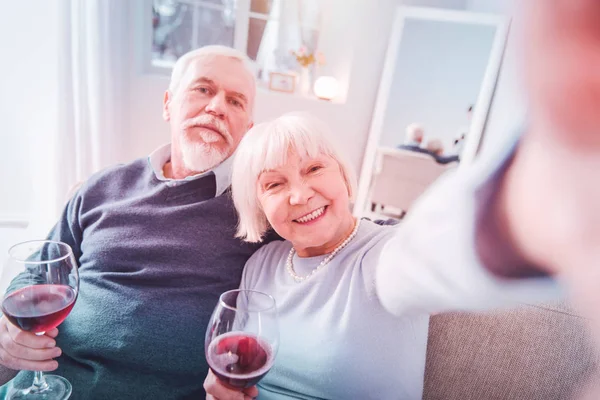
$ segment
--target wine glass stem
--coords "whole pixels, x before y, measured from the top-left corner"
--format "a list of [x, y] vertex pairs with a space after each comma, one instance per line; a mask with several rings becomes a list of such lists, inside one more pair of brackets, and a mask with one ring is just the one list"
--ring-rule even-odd
[[[31, 392], [41, 392], [48, 389], [48, 385], [42, 372], [40, 371], [35, 371], [34, 374], [34, 379]], [[45, 334], [45, 332], [39, 332], [35, 333], [36, 336], [40, 336]]]
[[33, 383], [32, 388], [32, 392], [41, 392], [48, 389], [48, 384], [47, 384], [43, 374], [41, 371], [35, 371]]

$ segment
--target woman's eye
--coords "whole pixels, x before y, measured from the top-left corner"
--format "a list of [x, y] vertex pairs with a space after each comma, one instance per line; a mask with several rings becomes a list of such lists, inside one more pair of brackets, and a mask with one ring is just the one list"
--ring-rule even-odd
[[309, 170], [309, 172], [316, 172], [320, 170], [321, 168], [322, 170], [322, 166], [318, 165], [314, 165], [316, 166], [312, 166]]
[[280, 183], [270, 183], [265, 186], [265, 187], [267, 190], [271, 190], [276, 188], [280, 186]]

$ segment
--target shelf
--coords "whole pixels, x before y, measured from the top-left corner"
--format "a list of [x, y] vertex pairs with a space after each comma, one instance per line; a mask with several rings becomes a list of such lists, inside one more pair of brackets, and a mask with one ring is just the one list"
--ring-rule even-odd
[[320, 102], [324, 104], [337, 104], [335, 105], [345, 104], [344, 99], [336, 98], [330, 101], [318, 98], [314, 95], [305, 95], [299, 92], [287, 92], [272, 90], [264, 86], [260, 82], [257, 85], [257, 94], [260, 93], [276, 96], [280, 96], [283, 98], [290, 99], [290, 98], [309, 101]]

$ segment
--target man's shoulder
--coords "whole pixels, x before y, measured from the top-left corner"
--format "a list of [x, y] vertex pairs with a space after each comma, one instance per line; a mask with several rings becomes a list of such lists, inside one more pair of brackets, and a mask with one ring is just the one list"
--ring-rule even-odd
[[453, 155], [449, 156], [440, 156], [436, 157], [436, 161], [441, 164], [446, 164], [454, 162], [458, 162], [460, 160], [458, 155]]
[[431, 155], [431, 154], [428, 150], [417, 145], [401, 145], [397, 147], [397, 148], [401, 150], [406, 150], [420, 153], [427, 154]]
[[95, 173], [87, 179], [82, 188], [85, 192], [93, 191], [99, 188], [108, 189], [116, 189], [121, 186], [126, 185], [130, 185], [141, 179], [143, 179], [148, 172], [151, 172], [151, 168], [148, 164], [147, 158], [140, 158], [125, 164], [117, 164], [103, 169]]

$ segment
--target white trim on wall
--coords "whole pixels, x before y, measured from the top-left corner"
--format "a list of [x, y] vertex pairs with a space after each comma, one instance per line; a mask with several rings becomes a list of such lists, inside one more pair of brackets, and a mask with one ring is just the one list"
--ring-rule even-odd
[[494, 16], [489, 18], [491, 24], [496, 24], [496, 31], [487, 68], [484, 75], [480, 91], [475, 106], [475, 110], [485, 110], [485, 112], [474, 112], [462, 153], [459, 168], [464, 168], [472, 164], [482, 145], [484, 135], [499, 77], [500, 71], [504, 57], [511, 22], [510, 18], [503, 16]]
[[29, 216], [25, 215], [17, 214], [0, 214], [0, 227], [13, 228], [26, 228], [29, 224]]

